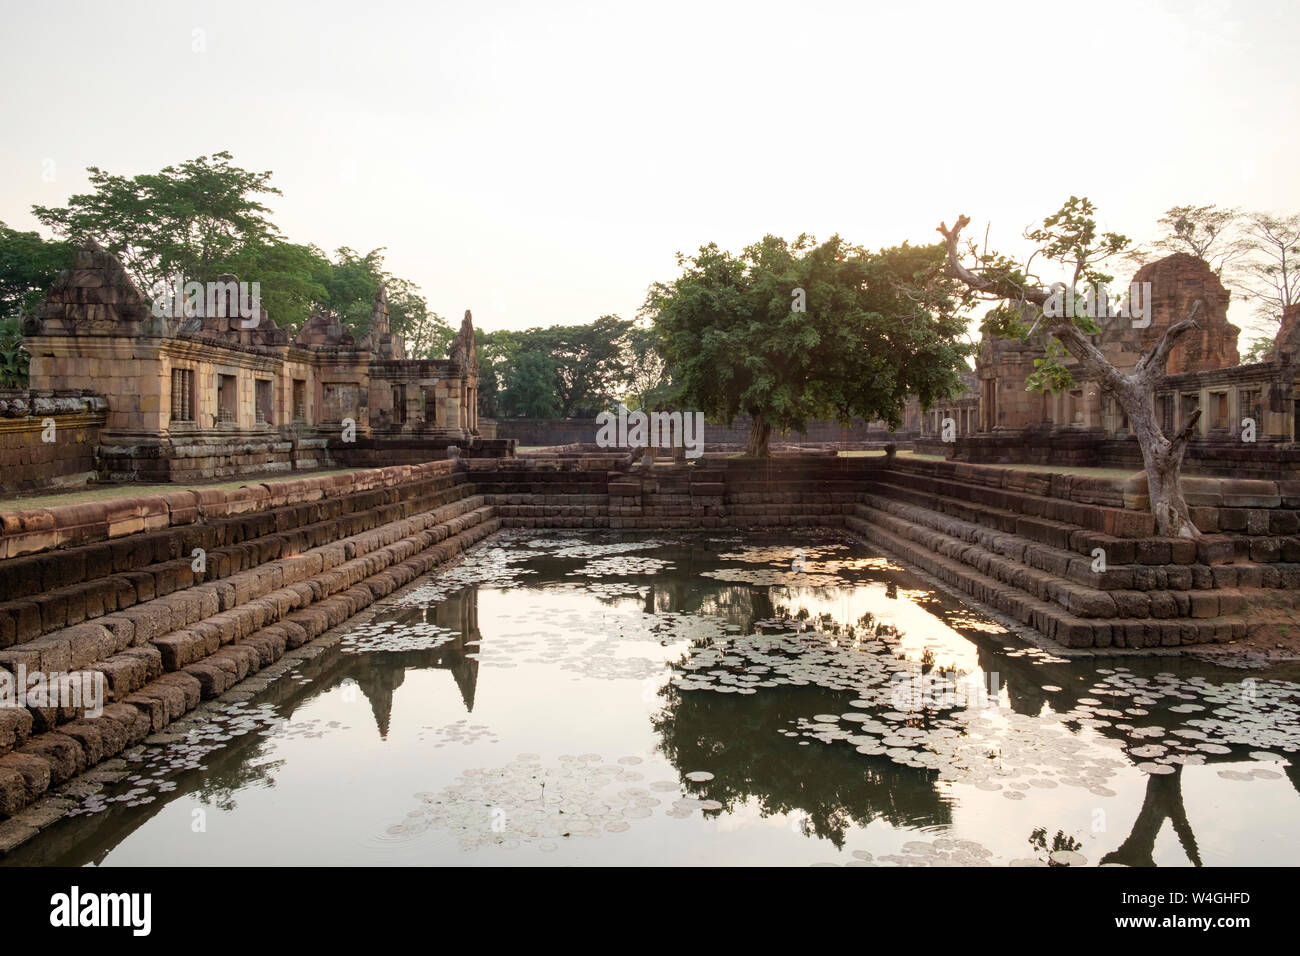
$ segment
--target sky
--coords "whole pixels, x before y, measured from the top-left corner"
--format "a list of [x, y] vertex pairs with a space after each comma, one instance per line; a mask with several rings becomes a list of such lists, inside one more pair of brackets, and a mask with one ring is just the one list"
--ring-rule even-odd
[[[1300, 211], [1300, 71], [1295, 70], [1300, 4], [1281, 2], [912, 3], [849, 2], [437, 2], [89, 2], [0, 0], [0, 222], [37, 230], [32, 204], [59, 205], [87, 187], [87, 165], [130, 176], [225, 149], [246, 169], [274, 171], [273, 219], [289, 239], [326, 248], [385, 249], [390, 272], [418, 283], [433, 310], [455, 322], [468, 307], [484, 330], [589, 322], [602, 314], [635, 315], [650, 283], [677, 275], [675, 255], [711, 241], [736, 251], [766, 234], [840, 236], [870, 248], [937, 241], [936, 225], [964, 213], [999, 252], [1024, 254], [1023, 231], [1074, 194], [1092, 198], [1105, 228], [1149, 241], [1164, 209], [1206, 203], [1290, 213]], [[1241, 325], [1251, 311], [1236, 305], [1230, 314]]]

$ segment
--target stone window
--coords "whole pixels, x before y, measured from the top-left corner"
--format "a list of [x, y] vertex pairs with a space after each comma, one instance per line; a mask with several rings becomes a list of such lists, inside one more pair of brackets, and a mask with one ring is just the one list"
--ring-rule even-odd
[[392, 406], [393, 422], [398, 425], [406, 424], [406, 389], [405, 385], [394, 385], [392, 388]]
[[217, 374], [217, 422], [225, 424], [235, 424], [238, 418], [237, 378], [232, 375]]
[[1229, 426], [1228, 393], [1224, 391], [1209, 394], [1210, 428], [1218, 430], [1227, 430]]
[[423, 419], [426, 425], [431, 425], [435, 427], [441, 427], [442, 423], [439, 419], [439, 406], [436, 386], [423, 386], [422, 393]]
[[1244, 389], [1239, 392], [1240, 418], [1244, 419], [1248, 418], [1254, 421], [1257, 435], [1262, 425], [1262, 408], [1261, 393], [1259, 389]]
[[194, 374], [192, 369], [173, 369], [171, 381], [171, 420], [175, 422], [192, 422], [194, 418], [194, 397], [193, 390]]
[[353, 383], [328, 383], [323, 386], [323, 421], [338, 422], [346, 418], [354, 417], [357, 406], [357, 385]]
[[255, 419], [257, 424], [272, 424], [274, 420], [272, 381], [268, 379], [257, 379], [255, 383]]
[[1162, 431], [1168, 436], [1175, 428], [1175, 397], [1171, 394], [1162, 394], [1156, 397], [1156, 415]]
[[305, 422], [307, 418], [306, 380], [294, 378], [292, 387], [293, 409], [293, 418], [295, 422]]
[[1196, 411], [1199, 407], [1199, 393], [1195, 392], [1188, 392], [1181, 395], [1181, 425], [1185, 425]]

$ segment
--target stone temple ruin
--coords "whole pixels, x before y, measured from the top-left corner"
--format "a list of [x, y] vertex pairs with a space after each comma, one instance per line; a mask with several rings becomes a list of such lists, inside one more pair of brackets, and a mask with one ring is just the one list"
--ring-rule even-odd
[[[436, 458], [449, 454], [484, 455], [509, 453], [510, 443], [480, 437], [476, 407], [478, 367], [471, 316], [468, 312], [446, 360], [407, 359], [401, 335], [392, 332], [385, 291], [376, 297], [368, 331], [358, 343], [334, 316], [314, 315], [295, 336], [279, 328], [260, 306], [257, 315], [241, 316], [234, 275], [217, 279], [218, 296], [199, 303], [191, 316], [159, 316], [114, 257], [91, 240], [78, 251], [73, 267], [60, 274], [25, 333], [30, 363], [30, 393], [7, 395], [11, 412], [27, 410], [28, 433], [6, 447], [6, 488], [38, 487], [48, 478], [159, 481], [190, 481], [246, 474]], [[58, 427], [78, 428], [81, 442], [41, 442], [42, 421], [50, 414]], [[62, 459], [45, 452], [41, 445], [61, 445]]]
[[[1155, 395], [1158, 418], [1166, 434], [1173, 434], [1199, 408], [1202, 413], [1185, 458], [1188, 472], [1269, 477], [1300, 464], [1297, 404], [1300, 394], [1300, 308], [1288, 308], [1269, 360], [1241, 366], [1238, 348], [1239, 329], [1226, 320], [1230, 294], [1206, 263], [1188, 254], [1175, 254], [1142, 267], [1132, 281], [1152, 283], [1152, 322], [1147, 328], [1134, 327], [1127, 317], [1105, 322], [1094, 342], [1117, 368], [1130, 371], [1170, 325], [1186, 317], [1194, 301], [1201, 301], [1197, 329], [1184, 334], [1170, 354], [1167, 375]], [[1026, 340], [985, 337], [980, 346], [972, 388], [927, 412], [912, 408], [920, 422], [921, 448], [971, 462], [1070, 464], [1142, 469], [1141, 454], [1123, 411], [1070, 356], [1063, 361], [1075, 374], [1075, 388], [1058, 396], [1026, 390], [1026, 381], [1046, 351], [1042, 333]], [[958, 439], [945, 445], [940, 435], [943, 419], [953, 419]]]
[[[1151, 267], [1157, 303], [1152, 329], [1104, 332], [1103, 348], [1127, 362], [1197, 294], [1208, 303], [1203, 329], [1179, 348], [1158, 397], [1175, 417], [1206, 407], [1196, 463], [1234, 469], [1232, 476], [1188, 475], [1183, 485], [1199, 540], [1157, 538], [1143, 474], [1047, 472], [988, 462], [995, 459], [1125, 462], [1133, 447], [1122, 420], [1085, 378], [1073, 394], [1049, 398], [1023, 391], [1037, 344], [986, 341], [974, 380], [979, 393], [915, 417], [926, 442], [960, 460], [800, 453], [761, 461], [713, 453], [693, 461], [635, 467], [628, 451], [554, 448], [515, 458], [510, 442], [481, 438], [474, 413], [477, 372], [470, 315], [445, 361], [406, 360], [380, 295], [368, 334], [358, 343], [330, 317], [314, 317], [293, 340], [265, 317], [158, 319], [112, 257], [89, 244], [59, 281], [29, 331], [34, 391], [6, 399], [7, 433], [29, 443], [5, 452], [6, 472], [69, 476], [100, 461], [109, 476], [176, 480], [338, 463], [360, 466], [348, 472], [257, 475], [237, 489], [198, 485], [72, 503], [15, 501], [0, 517], [0, 678], [35, 672], [102, 674], [106, 703], [97, 717], [75, 700], [0, 709], [0, 821], [15, 841], [36, 830], [20, 816], [50, 792], [313, 641], [502, 529], [829, 529], [899, 558], [1057, 652], [1193, 648], [1255, 640], [1270, 648], [1300, 632], [1300, 480], [1294, 479], [1296, 313], [1288, 313], [1271, 361], [1240, 367], [1221, 285], [1194, 262], [1175, 256]], [[1258, 410], [1259, 442], [1241, 442], [1233, 420]], [[956, 442], [935, 441], [941, 416], [961, 423]], [[36, 441], [42, 414], [61, 423], [54, 443]], [[22, 458], [23, 448], [58, 449], [67, 462]], [[340, 436], [349, 417], [356, 426], [355, 442]]]

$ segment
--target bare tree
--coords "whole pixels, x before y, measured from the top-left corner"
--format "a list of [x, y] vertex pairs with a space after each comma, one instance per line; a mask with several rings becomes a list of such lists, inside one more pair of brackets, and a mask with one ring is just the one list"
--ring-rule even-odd
[[1248, 216], [1247, 235], [1252, 255], [1244, 266], [1250, 280], [1252, 298], [1256, 300], [1260, 313], [1279, 324], [1284, 310], [1300, 301], [1300, 214], [1283, 217], [1266, 213], [1253, 213]]
[[[1034, 314], [1036, 324], [1046, 321], [1046, 332], [1111, 394], [1125, 412], [1139, 443], [1147, 476], [1150, 505], [1160, 536], [1196, 538], [1201, 534], [1191, 521], [1179, 479], [1186, 446], [1200, 417], [1199, 408], [1173, 437], [1165, 436], [1156, 418], [1153, 399], [1156, 385], [1164, 375], [1170, 353], [1180, 335], [1198, 327], [1195, 318], [1201, 304], [1195, 301], [1186, 318], [1170, 326], [1128, 374], [1116, 368], [1089, 337], [1099, 331], [1089, 319], [1065, 314], [1048, 314], [1044, 307], [1058, 293], [1038, 282], [1007, 258], [970, 249], [976, 257], [975, 269], [963, 265], [959, 234], [971, 221], [962, 214], [951, 229], [942, 222], [938, 229], [947, 241], [949, 271], [980, 297], [1001, 300], [1012, 308], [1001, 311], [1004, 316]], [[1129, 240], [1115, 233], [1097, 234], [1092, 203], [1072, 197], [1061, 210], [1044, 220], [1043, 227], [1027, 234], [1027, 238], [1039, 242], [1042, 254], [1073, 271], [1068, 290], [1074, 291], [1083, 283], [1095, 287], [1111, 280], [1099, 272], [1096, 264], [1125, 250]], [[1036, 381], [1056, 391], [1073, 382], [1068, 369], [1056, 362], [1050, 347]]]
[[[1250, 252], [1250, 243], [1240, 232], [1237, 227], [1242, 217], [1238, 208], [1222, 208], [1211, 204], [1202, 206], [1187, 205], [1171, 207], [1157, 222], [1166, 229], [1166, 233], [1152, 244], [1153, 251], [1164, 253], [1188, 253], [1206, 262], [1218, 276], [1223, 277], [1225, 270]], [[1153, 256], [1143, 256], [1144, 260]]]

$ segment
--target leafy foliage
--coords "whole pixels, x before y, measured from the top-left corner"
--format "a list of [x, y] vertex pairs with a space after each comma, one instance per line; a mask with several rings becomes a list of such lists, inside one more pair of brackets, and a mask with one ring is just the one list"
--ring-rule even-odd
[[506, 331], [484, 334], [478, 339], [480, 371], [480, 415], [496, 414], [511, 417], [591, 417], [610, 407], [625, 388], [629, 373], [628, 344], [632, 322], [609, 314], [587, 324], [528, 329], [521, 332]]
[[0, 318], [0, 387], [11, 388], [27, 387], [28, 379], [28, 371], [30, 356], [23, 344], [20, 315], [6, 315]]
[[[1041, 256], [1070, 278], [1064, 285], [1071, 289], [1106, 286], [1113, 281], [1113, 276], [1101, 270], [1101, 264], [1129, 250], [1130, 239], [1118, 233], [1097, 231], [1095, 205], [1086, 198], [1071, 196], [1060, 209], [1044, 218], [1040, 227], [1026, 231], [1025, 238], [1036, 244], [1038, 249], [1024, 268], [1004, 256], [972, 249], [976, 262], [975, 273], [990, 285], [986, 293], [1003, 301], [986, 315], [980, 327], [983, 334], [1001, 337], [1025, 338], [1041, 327], [1042, 309], [1028, 299], [1027, 292], [1044, 284], [1041, 277], [1029, 271], [1034, 257]], [[1027, 387], [1033, 390], [1059, 392], [1073, 388], [1074, 380], [1071, 370], [1064, 362], [1067, 352], [1057, 337], [1045, 332], [1043, 336], [1045, 356], [1035, 360], [1035, 371], [1027, 377]], [[1084, 315], [1074, 315], [1070, 321], [1085, 335], [1096, 335], [1100, 330], [1095, 321]]]
[[92, 237], [118, 257], [143, 291], [150, 293], [176, 275], [202, 282], [214, 279], [241, 250], [281, 238], [269, 218], [270, 209], [254, 197], [281, 193], [270, 184], [271, 171], [252, 172], [233, 165], [231, 153], [225, 151], [165, 167], [159, 172], [126, 177], [110, 174], [94, 166], [87, 168], [94, 192], [71, 196], [66, 207], [33, 206], [34, 215], [59, 236], [79, 241]]
[[1221, 208], [1214, 204], [1204, 205], [1183, 205], [1171, 207], [1157, 220], [1165, 233], [1152, 244], [1151, 250], [1135, 249], [1127, 255], [1143, 264], [1155, 258], [1155, 253], [1165, 254], [1180, 253], [1190, 254], [1206, 262], [1217, 274], [1226, 279], [1226, 271], [1250, 250], [1248, 244], [1238, 228], [1242, 217], [1237, 208]]
[[1280, 322], [1284, 309], [1300, 302], [1300, 214], [1284, 216], [1260, 212], [1248, 216], [1247, 234], [1250, 256], [1245, 267], [1250, 295], [1255, 301], [1261, 315], [1271, 322]]
[[[270, 219], [270, 210], [257, 197], [281, 194], [270, 182], [272, 173], [247, 171], [234, 164], [230, 152], [218, 152], [152, 173], [125, 178], [89, 167], [92, 192], [72, 196], [65, 207], [32, 207], [36, 217], [58, 235], [76, 241], [93, 238], [118, 257], [141, 290], [152, 296], [173, 279], [206, 282], [228, 273], [260, 284], [262, 304], [277, 325], [296, 331], [310, 315], [321, 310], [338, 316], [355, 337], [366, 332], [380, 282], [387, 291], [392, 330], [405, 336], [412, 357], [443, 357], [456, 333], [446, 321], [431, 311], [417, 286], [386, 271], [381, 247], [363, 255], [347, 247], [336, 249], [333, 260], [319, 247], [288, 242]], [[50, 244], [61, 250], [76, 243]]]
[[658, 410], [674, 407], [677, 390], [673, 382], [673, 373], [662, 352], [662, 342], [654, 328], [643, 319], [629, 326], [624, 341], [622, 399], [629, 409]]
[[909, 396], [916, 395], [925, 406], [960, 391], [970, 345], [963, 340], [962, 293], [945, 273], [943, 247], [899, 247], [872, 254], [835, 236], [823, 244], [804, 234], [792, 242], [769, 235], [735, 256], [710, 243], [693, 256], [678, 255], [679, 278], [650, 287], [644, 310], [662, 339], [662, 353], [673, 369], [683, 406], [729, 422], [743, 412], [780, 430], [801, 429], [813, 418], [882, 418], [897, 427]]
[[0, 317], [7, 318], [31, 313], [48, 290], [59, 272], [72, 264], [75, 250], [71, 243], [44, 240], [36, 232], [19, 232], [0, 222]]

